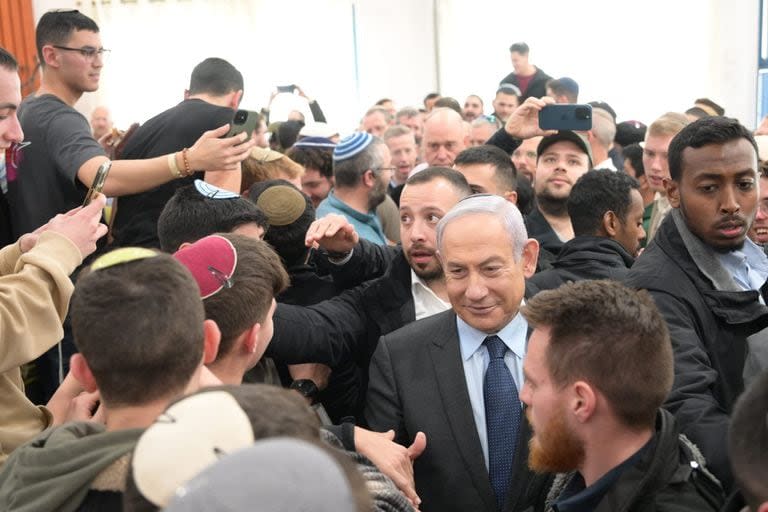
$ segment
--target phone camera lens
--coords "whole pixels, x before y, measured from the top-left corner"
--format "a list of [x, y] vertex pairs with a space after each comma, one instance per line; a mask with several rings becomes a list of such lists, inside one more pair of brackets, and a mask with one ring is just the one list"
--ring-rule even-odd
[[591, 114], [590, 109], [584, 107], [580, 107], [575, 109], [575, 116], [577, 119], [584, 120], [589, 119], [591, 118]]

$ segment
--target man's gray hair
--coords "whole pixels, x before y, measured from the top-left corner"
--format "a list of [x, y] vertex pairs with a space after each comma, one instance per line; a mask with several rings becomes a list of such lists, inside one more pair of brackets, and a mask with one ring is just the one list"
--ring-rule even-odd
[[442, 245], [445, 228], [452, 222], [468, 215], [479, 214], [491, 215], [500, 221], [510, 237], [513, 247], [513, 255], [516, 261], [520, 260], [528, 235], [522, 216], [518, 208], [511, 202], [500, 196], [485, 194], [476, 194], [460, 201], [437, 223], [437, 244], [438, 250], [442, 251]]

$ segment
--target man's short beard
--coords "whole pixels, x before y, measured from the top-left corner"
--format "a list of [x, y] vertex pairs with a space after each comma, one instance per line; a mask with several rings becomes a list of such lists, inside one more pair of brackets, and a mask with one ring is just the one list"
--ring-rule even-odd
[[552, 196], [548, 189], [546, 188], [536, 195], [536, 202], [540, 210], [543, 212], [556, 217], [564, 217], [568, 216], [567, 206], [568, 196], [564, 198], [556, 197]]
[[[746, 240], [746, 236], [741, 242], [728, 246], [710, 246], [714, 251], [721, 254], [725, 254], [734, 251], [739, 251], [743, 249]], [[705, 244], [708, 245], [710, 244]]]
[[441, 279], [444, 275], [442, 267], [439, 265], [434, 268], [420, 269], [416, 267], [412, 266], [411, 267], [415, 274], [424, 281], [427, 282], [433, 281], [437, 279]]
[[382, 186], [381, 188], [375, 188], [370, 191], [368, 198], [368, 203], [369, 211], [375, 210], [379, 205], [385, 201], [387, 193], [386, 186]]
[[583, 443], [569, 430], [563, 415], [565, 411], [558, 411], [552, 417], [542, 431], [536, 431], [534, 436], [529, 443], [529, 453], [528, 464], [530, 468], [537, 472], [565, 473], [578, 469], [583, 463], [585, 456]]

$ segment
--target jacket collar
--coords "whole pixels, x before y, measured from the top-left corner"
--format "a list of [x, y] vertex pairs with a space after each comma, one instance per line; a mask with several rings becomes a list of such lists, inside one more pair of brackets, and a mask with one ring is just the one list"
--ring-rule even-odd
[[554, 266], [559, 267], [571, 261], [582, 260], [586, 259], [599, 261], [617, 267], [631, 267], [634, 262], [634, 258], [625, 250], [623, 246], [614, 240], [606, 237], [594, 236], [577, 236], [563, 245]]
[[[661, 224], [654, 241], [658, 246], [688, 277], [699, 291], [711, 312], [728, 324], [737, 324], [748, 323], [768, 314], [768, 308], [760, 303], [756, 290], [741, 291], [719, 262], [712, 249], [708, 247], [697, 237], [689, 231], [678, 209], [673, 209]], [[761, 291], [764, 298], [768, 290], [768, 286], [764, 285]]]
[[[673, 415], [661, 408], [657, 414], [655, 432], [650, 445], [646, 447], [639, 461], [633, 466], [626, 469], [605, 495], [596, 509], [596, 512], [619, 512], [632, 509], [637, 500], [656, 493], [669, 483], [687, 481], [692, 470], [691, 461], [703, 465], [704, 461], [699, 453], [690, 453], [690, 460], [681, 465], [680, 456], [680, 445], [681, 441]], [[557, 475], [547, 499], [550, 504], [554, 502], [576, 473], [575, 472]]]

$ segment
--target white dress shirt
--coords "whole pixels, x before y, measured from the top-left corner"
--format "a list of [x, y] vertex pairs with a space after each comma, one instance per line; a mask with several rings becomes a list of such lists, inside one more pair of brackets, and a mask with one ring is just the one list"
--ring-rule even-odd
[[414, 301], [415, 311], [415, 318], [418, 320], [447, 310], [451, 308], [450, 303], [444, 301], [433, 292], [415, 272], [411, 268], [411, 290]]

